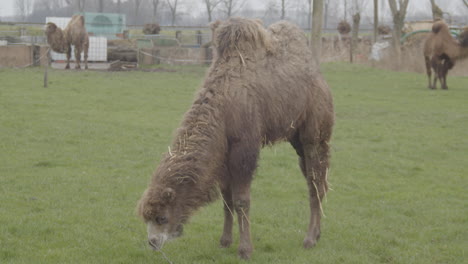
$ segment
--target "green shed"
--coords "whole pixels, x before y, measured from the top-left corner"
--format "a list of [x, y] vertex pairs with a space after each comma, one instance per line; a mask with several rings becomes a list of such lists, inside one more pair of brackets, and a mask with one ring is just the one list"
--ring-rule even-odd
[[107, 38], [111, 38], [116, 37], [117, 34], [123, 34], [123, 32], [126, 28], [126, 17], [124, 14], [110, 13], [92, 13], [86, 12], [83, 13], [85, 20], [85, 25], [88, 32], [96, 36], [106, 36]]

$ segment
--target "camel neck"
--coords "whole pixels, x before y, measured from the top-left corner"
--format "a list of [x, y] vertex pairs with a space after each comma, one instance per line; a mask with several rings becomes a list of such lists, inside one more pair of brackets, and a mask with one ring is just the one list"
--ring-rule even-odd
[[162, 170], [171, 172], [162, 172], [164, 177], [173, 182], [189, 181], [196, 182], [212, 181], [218, 175], [213, 175], [222, 165], [225, 159], [226, 147], [224, 132], [224, 119], [220, 116], [224, 115], [218, 107], [213, 107], [209, 102], [197, 100], [185, 115], [181, 125], [177, 130], [175, 137], [162, 164]]

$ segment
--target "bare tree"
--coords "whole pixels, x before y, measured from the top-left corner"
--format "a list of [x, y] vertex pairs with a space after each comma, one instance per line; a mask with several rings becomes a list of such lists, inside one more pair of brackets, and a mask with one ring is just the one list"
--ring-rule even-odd
[[312, 14], [311, 37], [311, 48], [313, 56], [315, 62], [317, 67], [321, 66], [320, 65], [321, 43], [322, 28], [323, 18], [323, 0], [315, 0], [313, 1], [312, 10]]
[[142, 2], [142, 0], [133, 0], [134, 10], [134, 22], [135, 26], [137, 24], [139, 9]]
[[167, 3], [169, 7], [171, 14], [171, 25], [174, 26], [175, 24], [176, 17], [177, 13], [177, 10], [178, 0], [167, 0]]
[[325, 5], [324, 10], [324, 28], [326, 29], [328, 26], [328, 20], [329, 8], [330, 0], [325, 0], [324, 5]]
[[466, 7], [468, 8], [468, 0], [462, 0]]
[[84, 12], [86, 1], [87, 0], [76, 0], [76, 5], [79, 12]]
[[204, 0], [204, 4], [205, 3], [208, 16], [208, 22], [211, 22], [212, 20], [212, 13], [216, 6], [222, 2], [222, 0]]
[[104, 0], [98, 0], [98, 11], [99, 13], [103, 13], [104, 11]]
[[347, 15], [348, 9], [347, 0], [344, 0], [344, 21], [347, 21]]
[[18, 11], [18, 15], [19, 15], [22, 22], [26, 21], [26, 17], [30, 14], [32, 7], [32, 0], [15, 0], [15, 7], [16, 7]]
[[152, 18], [152, 22], [155, 23], [156, 23], [157, 19], [156, 20], [158, 8], [160, 3], [160, 0], [151, 0], [153, 11]]
[[378, 0], [374, 0], [374, 17], [373, 34], [373, 42], [375, 43], [377, 41], [378, 29], [379, 20], [378, 11]]
[[393, 19], [394, 26], [392, 35], [393, 37], [393, 45], [398, 65], [399, 67], [401, 64], [401, 47], [400, 43], [402, 28], [403, 28], [409, 0], [398, 0], [398, 4], [396, 0], [388, 0]]
[[359, 30], [361, 17], [361, 13], [367, 1], [365, 0], [353, 0], [351, 8], [352, 18], [353, 23], [352, 26], [352, 35], [350, 51], [350, 61], [352, 64], [353, 60], [354, 54], [356, 50], [358, 39]]
[[224, 7], [223, 10], [227, 17], [230, 17], [240, 9], [242, 8], [245, 3], [245, 0], [222, 0], [222, 3]]
[[285, 1], [287, 0], [281, 0], [281, 20], [284, 20], [285, 19], [286, 9], [286, 5]]
[[443, 12], [441, 8], [435, 3], [435, 0], [430, 0], [432, 11], [433, 18], [434, 20], [439, 18], [443, 18]]

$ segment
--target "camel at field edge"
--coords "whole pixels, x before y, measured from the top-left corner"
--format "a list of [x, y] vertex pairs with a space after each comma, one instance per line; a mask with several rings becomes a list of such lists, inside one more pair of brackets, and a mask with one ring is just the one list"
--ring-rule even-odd
[[60, 29], [57, 25], [51, 22], [47, 23], [45, 33], [47, 37], [47, 41], [53, 51], [60, 53], [65, 53], [67, 57], [67, 63], [65, 69], [70, 69], [70, 62], [71, 54], [72, 50], [71, 45], [73, 45], [75, 49], [74, 52], [76, 63], [75, 69], [80, 69], [81, 56], [81, 52], [84, 52], [84, 57], [85, 69], [88, 69], [88, 61], [89, 39], [88, 35], [85, 28], [84, 19], [83, 15], [74, 15], [64, 30]]
[[265, 29], [259, 20], [232, 18], [226, 21], [213, 23], [215, 56], [204, 82], [191, 107], [185, 114], [168, 152], [163, 157], [137, 207], [138, 212], [147, 225], [149, 245], [155, 250], [160, 250], [166, 241], [182, 234], [183, 226], [196, 209], [215, 200], [220, 192], [223, 198], [224, 214], [224, 227], [220, 242], [221, 247], [229, 247], [232, 242], [233, 214], [237, 213], [240, 239], [238, 249], [239, 256], [244, 259], [250, 259], [253, 248], [250, 236], [250, 187], [261, 147], [280, 141], [289, 141], [299, 157], [299, 165], [308, 185], [311, 214], [307, 233], [303, 243], [304, 248], [312, 248], [320, 238], [321, 201], [328, 189], [327, 180], [329, 161], [329, 143], [334, 122], [334, 114], [332, 97], [328, 86], [313, 61], [303, 30], [288, 22], [278, 22]]
[[[432, 31], [425, 42], [423, 51], [425, 60], [426, 71], [428, 78], [428, 88], [432, 89], [436, 89], [437, 80], [440, 81], [442, 89], [448, 89], [446, 80], [448, 71], [454, 66], [456, 61], [468, 57], [468, 28], [467, 26], [459, 36], [459, 41], [452, 37], [448, 25], [441, 20], [433, 23]], [[431, 81], [432, 69], [434, 72], [434, 78], [432, 84]]]

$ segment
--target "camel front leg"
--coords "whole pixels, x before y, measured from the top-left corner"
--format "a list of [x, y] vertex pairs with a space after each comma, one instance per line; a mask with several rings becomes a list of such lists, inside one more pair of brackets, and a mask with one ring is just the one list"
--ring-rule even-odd
[[67, 62], [65, 68], [66, 69], [70, 69], [70, 65], [71, 53], [71, 49], [70, 47], [66, 50], [66, 54]]
[[260, 146], [260, 139], [257, 143], [237, 139], [235, 143], [231, 143], [229, 147], [228, 166], [231, 182], [231, 186], [234, 209], [237, 214], [239, 229], [239, 238], [238, 255], [243, 259], [249, 259], [253, 250], [250, 234], [250, 220], [249, 216], [250, 206], [250, 186], [254, 172], [257, 166], [257, 162]]
[[239, 227], [239, 241], [238, 252], [239, 256], [243, 259], [249, 259], [253, 250], [250, 233], [250, 219], [249, 215], [250, 207], [250, 187], [249, 185], [237, 186], [237, 188], [234, 188], [233, 193], [234, 207], [237, 214], [238, 223]]
[[429, 57], [425, 56], [425, 61], [426, 71], [428, 78], [428, 87], [429, 89], [433, 89], [433, 87], [431, 85], [431, 78], [432, 72], [431, 63]]
[[309, 198], [311, 215], [307, 233], [303, 243], [304, 248], [310, 248], [315, 246], [319, 239], [321, 233], [320, 229], [321, 215], [323, 213], [322, 206], [322, 200], [328, 189], [327, 182], [328, 162], [328, 154], [329, 148], [327, 142], [322, 142], [318, 145], [312, 144], [303, 144], [304, 148], [304, 161], [306, 176], [305, 174], [309, 190]]

